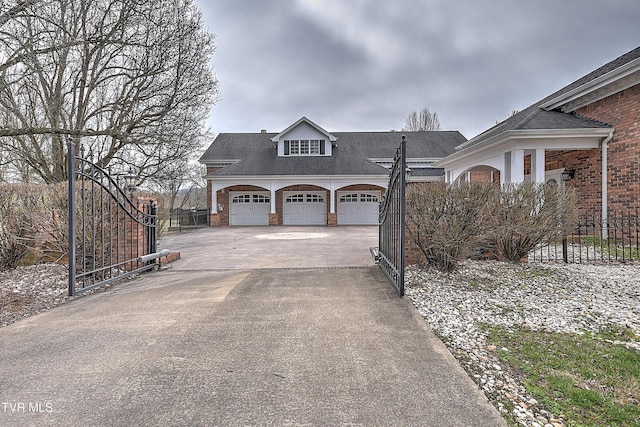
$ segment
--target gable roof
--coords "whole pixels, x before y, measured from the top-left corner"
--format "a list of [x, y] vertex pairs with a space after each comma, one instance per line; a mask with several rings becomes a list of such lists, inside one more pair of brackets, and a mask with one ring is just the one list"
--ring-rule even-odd
[[558, 110], [565, 103], [575, 99], [579, 95], [598, 87], [610, 79], [626, 76], [636, 68], [640, 67], [640, 46], [606, 64], [521, 111], [457, 147], [459, 149], [470, 147], [492, 138], [498, 137], [500, 134], [512, 131], [525, 130], [595, 129], [611, 127], [607, 124], [579, 116], [571, 112], [567, 113]]
[[345, 175], [349, 176], [360, 175], [388, 175], [388, 169], [373, 162], [368, 159], [393, 159], [402, 135], [406, 135], [407, 145], [407, 157], [419, 159], [434, 158], [442, 158], [455, 151], [455, 147], [466, 140], [458, 131], [435, 131], [431, 132], [337, 132], [331, 133], [337, 138], [338, 146], [333, 148], [332, 156], [289, 156], [279, 157], [273, 141], [276, 133], [220, 133], [200, 159], [201, 163], [212, 163], [228, 160], [240, 160], [235, 163], [211, 173], [207, 177], [220, 176], [253, 176], [286, 175], [314, 176]]
[[307, 117], [303, 116], [291, 125], [284, 130], [270, 139], [276, 143], [280, 138], [299, 125], [304, 122], [306, 123], [327, 137], [329, 141], [334, 142], [336, 141], [336, 137], [328, 132], [318, 125], [309, 119]]

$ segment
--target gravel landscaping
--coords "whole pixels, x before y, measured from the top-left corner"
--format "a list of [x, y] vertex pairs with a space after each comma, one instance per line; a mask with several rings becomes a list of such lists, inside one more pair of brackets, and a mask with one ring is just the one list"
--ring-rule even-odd
[[[535, 399], [528, 395], [513, 373], [506, 371], [499, 363], [496, 353], [497, 347], [487, 340], [487, 334], [481, 325], [525, 328], [570, 334], [598, 333], [612, 327], [630, 328], [638, 337], [640, 330], [640, 265], [566, 265], [562, 264], [536, 265], [516, 265], [502, 262], [482, 261], [466, 261], [457, 272], [448, 274], [415, 266], [406, 269], [406, 293], [421, 314], [501, 412], [511, 411], [520, 424], [530, 426], [565, 426], [562, 414], [551, 414], [540, 407]], [[616, 342], [640, 351], [640, 342]]]
[[[515, 374], [501, 366], [496, 355], [497, 347], [487, 340], [487, 332], [482, 325], [524, 328], [574, 334], [597, 333], [612, 327], [628, 328], [638, 336], [640, 329], [640, 264], [617, 265], [537, 264], [514, 265], [509, 263], [490, 261], [466, 261], [458, 271], [449, 274], [414, 265], [406, 269], [406, 293], [420, 313], [489, 398], [502, 413], [511, 412], [521, 425], [537, 427], [565, 426], [562, 414], [548, 413], [527, 393]], [[5, 326], [68, 301], [66, 265], [43, 264], [0, 272], [0, 325]], [[640, 342], [616, 342], [640, 351]]]

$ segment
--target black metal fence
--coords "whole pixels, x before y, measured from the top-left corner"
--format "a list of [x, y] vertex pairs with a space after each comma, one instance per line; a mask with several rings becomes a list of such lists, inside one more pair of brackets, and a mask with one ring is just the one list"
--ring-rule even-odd
[[188, 229], [193, 228], [205, 227], [209, 225], [209, 214], [208, 209], [190, 208], [188, 209], [180, 208], [171, 209], [169, 213], [169, 228], [172, 230], [176, 230], [182, 231], [183, 227]]
[[394, 163], [391, 169], [389, 184], [385, 196], [380, 205], [379, 220], [379, 243], [377, 259], [379, 265], [399, 296], [404, 296], [404, 268], [405, 236], [405, 201], [406, 179], [405, 173], [406, 167], [406, 143], [404, 135], [402, 141], [396, 152]]
[[627, 262], [640, 261], [640, 220], [639, 211], [632, 213], [615, 213], [609, 214], [608, 218], [604, 219], [598, 214], [591, 214], [582, 216], [577, 226], [572, 233], [557, 241], [550, 241], [538, 246], [529, 256], [529, 261], [534, 262], [596, 263]]
[[140, 202], [131, 200], [108, 173], [90, 161], [80, 157], [75, 157], [73, 144], [68, 144], [69, 195], [69, 295], [73, 296], [136, 273], [151, 269], [156, 265], [154, 261], [143, 261], [139, 258], [156, 252], [156, 206], [152, 201]]

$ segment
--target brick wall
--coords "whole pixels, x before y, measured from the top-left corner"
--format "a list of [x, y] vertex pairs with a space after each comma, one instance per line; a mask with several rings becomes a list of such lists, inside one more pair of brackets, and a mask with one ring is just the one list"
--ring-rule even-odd
[[[640, 208], [640, 84], [578, 109], [576, 113], [582, 116], [610, 124], [615, 128], [614, 136], [608, 147], [608, 172], [609, 184], [608, 191], [609, 197], [608, 202], [610, 211], [627, 212]], [[579, 175], [576, 168], [576, 184], [581, 192], [585, 192], [588, 201], [591, 197], [588, 185], [594, 185], [594, 181], [598, 181], [598, 187], [601, 187], [599, 169], [596, 174], [584, 169], [585, 164], [601, 166], [600, 150], [590, 150], [598, 153], [586, 153], [579, 158], [581, 168], [585, 173]], [[600, 207], [600, 201], [588, 203], [596, 207]]]

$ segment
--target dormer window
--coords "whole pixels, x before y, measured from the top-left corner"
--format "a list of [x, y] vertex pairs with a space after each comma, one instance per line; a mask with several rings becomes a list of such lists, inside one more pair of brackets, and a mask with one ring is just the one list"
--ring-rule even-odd
[[325, 155], [325, 140], [284, 140], [284, 156], [304, 156], [321, 155]]

